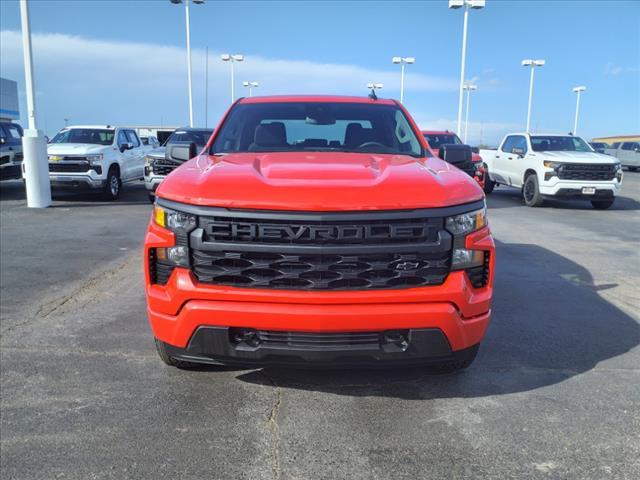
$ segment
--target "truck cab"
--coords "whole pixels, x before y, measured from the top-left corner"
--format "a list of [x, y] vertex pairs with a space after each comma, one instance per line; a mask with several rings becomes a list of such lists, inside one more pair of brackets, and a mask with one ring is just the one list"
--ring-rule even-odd
[[497, 185], [520, 188], [526, 205], [534, 207], [543, 205], [545, 197], [568, 198], [578, 198], [590, 200], [594, 208], [605, 209], [610, 207], [621, 190], [622, 184], [622, 171], [620, 163], [617, 159], [595, 152], [591, 146], [580, 137], [569, 135], [514, 133], [506, 136], [497, 150], [480, 150], [480, 154], [488, 169], [488, 176], [485, 186], [485, 192], [490, 194]]

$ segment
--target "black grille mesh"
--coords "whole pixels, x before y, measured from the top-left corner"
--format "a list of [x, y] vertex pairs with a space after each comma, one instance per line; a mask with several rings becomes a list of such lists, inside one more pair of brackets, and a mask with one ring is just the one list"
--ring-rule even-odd
[[604, 181], [611, 180], [615, 177], [616, 167], [611, 164], [563, 164], [558, 169], [558, 178], [562, 180], [576, 180], [599, 181]]

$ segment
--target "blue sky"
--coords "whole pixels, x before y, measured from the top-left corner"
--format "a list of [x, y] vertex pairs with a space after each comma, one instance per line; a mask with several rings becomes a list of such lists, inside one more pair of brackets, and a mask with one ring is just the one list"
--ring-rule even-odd
[[[192, 33], [195, 124], [205, 124], [204, 85], [205, 46], [210, 51], [208, 125], [215, 125], [229, 104], [229, 65], [219, 61], [219, 53], [245, 53], [246, 61], [236, 67], [237, 92], [242, 93], [241, 80], [260, 81], [256, 94], [307, 93], [365, 94], [368, 81], [384, 82], [383, 96], [399, 98], [399, 69], [389, 61], [393, 55], [416, 56], [416, 64], [407, 68], [404, 103], [423, 128], [455, 128], [463, 12], [447, 9], [447, 1], [233, 2], [207, 0], [204, 5], [192, 5]], [[592, 1], [510, 1], [488, 0], [486, 9], [470, 12], [467, 77], [475, 80], [479, 88], [470, 99], [470, 142], [496, 143], [505, 132], [525, 128], [529, 71], [519, 65], [522, 58], [544, 58], [548, 64], [536, 72], [532, 125], [534, 131], [567, 132], [572, 129], [575, 101], [572, 87], [585, 84], [589, 90], [582, 96], [579, 133], [589, 138], [606, 134], [640, 134], [640, 2]], [[184, 18], [184, 7], [173, 5], [167, 0], [73, 1], [31, 0], [31, 9], [39, 127], [51, 135], [64, 125], [65, 116], [73, 123], [151, 124], [182, 125], [188, 120]], [[17, 81], [22, 95], [24, 85], [18, 1], [2, 0], [0, 4], [0, 74]]]

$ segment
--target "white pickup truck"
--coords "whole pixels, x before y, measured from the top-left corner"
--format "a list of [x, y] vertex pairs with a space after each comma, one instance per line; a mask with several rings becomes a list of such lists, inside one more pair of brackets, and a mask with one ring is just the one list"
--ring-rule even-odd
[[623, 174], [620, 162], [614, 157], [597, 153], [580, 137], [568, 135], [550, 135], [519, 133], [506, 135], [497, 150], [479, 150], [488, 173], [485, 183], [485, 193], [490, 194], [496, 186], [501, 185], [520, 188], [526, 205], [533, 207], [542, 206], [545, 197], [564, 198], [570, 197], [588, 199], [596, 209], [606, 209], [610, 207], [621, 190]]
[[47, 149], [51, 184], [52, 188], [86, 188], [101, 191], [106, 199], [113, 200], [118, 198], [123, 183], [142, 180], [144, 176], [144, 157], [153, 147], [142, 144], [134, 128], [107, 126], [71, 126], [63, 128], [49, 143]]

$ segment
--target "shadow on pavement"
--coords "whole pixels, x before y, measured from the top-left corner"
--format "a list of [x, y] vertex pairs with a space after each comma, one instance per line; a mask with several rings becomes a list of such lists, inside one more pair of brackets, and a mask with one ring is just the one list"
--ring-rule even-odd
[[425, 368], [369, 370], [329, 370], [313, 371], [274, 369], [255, 370], [238, 376], [239, 380], [251, 383], [353, 396], [377, 396], [419, 399], [463, 397], [478, 397], [523, 392], [558, 383], [592, 369], [599, 363], [625, 353], [640, 343], [640, 326], [634, 319], [599, 296], [598, 291], [616, 285], [595, 285], [589, 272], [576, 263], [536, 245], [497, 243], [498, 262], [492, 323], [475, 362], [467, 371], [448, 375], [437, 375]]

